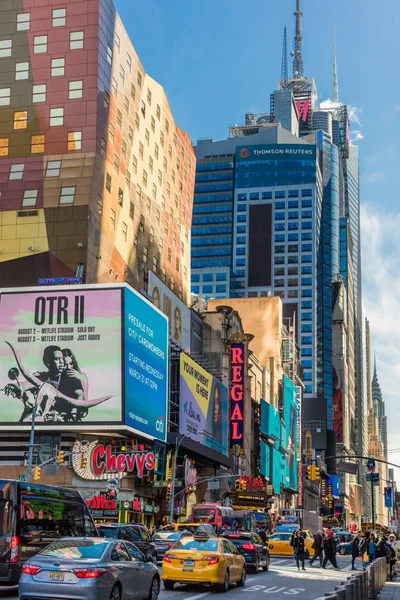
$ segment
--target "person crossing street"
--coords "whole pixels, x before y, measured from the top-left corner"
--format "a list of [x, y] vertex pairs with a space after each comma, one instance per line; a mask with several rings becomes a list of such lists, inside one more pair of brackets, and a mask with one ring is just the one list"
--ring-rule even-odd
[[308, 565], [312, 566], [315, 560], [319, 559], [320, 565], [318, 566], [322, 567], [323, 559], [323, 552], [322, 548], [323, 538], [323, 531], [319, 531], [315, 534], [312, 548], [314, 549], [314, 555], [310, 560]]
[[322, 569], [326, 569], [326, 566], [329, 560], [335, 570], [340, 570], [337, 563], [336, 558], [336, 546], [333, 537], [333, 531], [328, 531], [327, 535], [323, 542], [324, 558], [322, 565]]

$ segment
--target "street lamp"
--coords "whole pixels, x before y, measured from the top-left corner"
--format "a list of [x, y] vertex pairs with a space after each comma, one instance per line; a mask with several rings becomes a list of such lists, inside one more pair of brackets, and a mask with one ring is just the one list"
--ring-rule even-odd
[[[173, 466], [171, 494], [170, 520], [171, 525], [173, 522], [174, 508], [175, 490], [175, 486], [176, 470], [177, 460], [179, 449], [184, 439], [191, 439], [187, 434], [181, 434], [181, 437], [178, 443], [178, 433], [175, 440], [175, 448]], [[204, 431], [199, 431], [196, 435], [204, 434], [211, 435]]]

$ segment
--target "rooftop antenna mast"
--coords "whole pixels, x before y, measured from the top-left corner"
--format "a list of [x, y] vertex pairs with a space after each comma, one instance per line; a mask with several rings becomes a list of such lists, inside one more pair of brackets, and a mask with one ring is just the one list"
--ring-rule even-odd
[[293, 66], [293, 79], [303, 79], [303, 69], [302, 46], [302, 18], [303, 14], [301, 11], [301, 0], [296, 0], [296, 11], [294, 14], [296, 20], [295, 35], [294, 57]]
[[281, 85], [282, 89], [287, 87], [288, 79], [288, 70], [287, 47], [287, 29], [286, 24], [285, 22], [284, 29], [283, 45], [282, 54], [281, 79]]
[[336, 52], [336, 24], [334, 24], [334, 35], [333, 56], [333, 99], [334, 103], [339, 101], [338, 79], [337, 65]]

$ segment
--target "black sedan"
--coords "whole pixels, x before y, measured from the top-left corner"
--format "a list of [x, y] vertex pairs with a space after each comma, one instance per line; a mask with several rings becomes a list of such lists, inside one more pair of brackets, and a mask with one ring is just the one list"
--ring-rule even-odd
[[96, 526], [99, 536], [108, 539], [116, 539], [128, 541], [134, 544], [142, 552], [146, 559], [151, 560], [156, 564], [157, 562], [157, 555], [155, 546], [152, 541], [150, 533], [144, 525], [133, 523], [131, 524], [120, 524], [100, 525]]
[[268, 571], [270, 562], [270, 557], [268, 548], [256, 533], [248, 532], [230, 532], [228, 531], [223, 534], [223, 538], [228, 538], [235, 546], [240, 553], [245, 557], [246, 567], [256, 574], [262, 567], [263, 571]]
[[166, 551], [170, 550], [174, 546], [176, 542], [182, 539], [183, 537], [192, 535], [189, 531], [167, 532], [161, 531], [153, 535], [153, 542], [155, 546], [157, 554], [157, 560], [162, 561]]

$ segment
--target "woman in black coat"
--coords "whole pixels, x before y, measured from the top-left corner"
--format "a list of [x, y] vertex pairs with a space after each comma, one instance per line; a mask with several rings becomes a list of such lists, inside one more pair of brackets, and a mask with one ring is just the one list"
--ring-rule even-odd
[[302, 570], [305, 571], [305, 562], [306, 552], [305, 541], [301, 530], [298, 530], [294, 536], [293, 545], [294, 551], [296, 555], [296, 564], [299, 571], [300, 571], [300, 560], [302, 564]]

